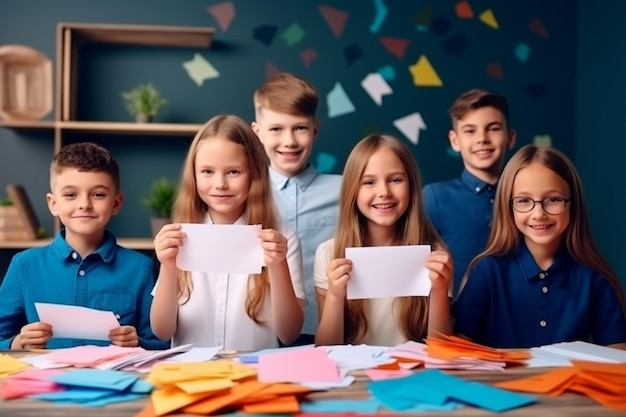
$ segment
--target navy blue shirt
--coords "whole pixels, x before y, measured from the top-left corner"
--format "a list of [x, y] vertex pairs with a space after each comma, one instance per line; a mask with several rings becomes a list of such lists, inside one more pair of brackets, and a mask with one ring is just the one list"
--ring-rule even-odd
[[423, 190], [422, 195], [425, 211], [451, 252], [454, 264], [454, 295], [457, 292], [468, 265], [475, 256], [485, 248], [490, 233], [496, 185], [485, 183], [464, 169], [460, 178], [453, 180], [426, 185]]
[[[114, 311], [121, 325], [131, 325], [135, 327], [142, 347], [150, 349], [164, 349], [169, 347], [169, 343], [158, 340], [151, 331], [149, 317], [152, 298], [151, 292], [154, 285], [153, 261], [141, 253], [118, 246], [115, 238], [110, 232], [105, 232], [102, 245], [84, 259], [66, 243], [62, 229], [50, 244], [25, 250], [14, 256], [0, 288], [0, 349], [9, 349], [13, 339], [25, 324], [40, 321], [35, 308], [34, 302], [63, 304], [81, 306], [102, 310]], [[105, 341], [52, 338], [47, 343], [47, 348], [62, 348], [88, 344], [99, 345], [110, 345], [110, 340]]]
[[552, 265], [546, 270], [542, 270], [536, 263], [523, 241], [513, 254], [502, 256], [491, 256], [481, 259], [469, 274], [467, 283], [452, 306], [452, 312], [455, 319], [455, 332], [469, 337], [479, 343], [498, 348], [525, 348], [561, 342], [581, 340], [603, 345], [626, 342], [626, 321], [616, 292], [607, 280], [594, 270], [575, 261], [564, 247], [559, 250]]

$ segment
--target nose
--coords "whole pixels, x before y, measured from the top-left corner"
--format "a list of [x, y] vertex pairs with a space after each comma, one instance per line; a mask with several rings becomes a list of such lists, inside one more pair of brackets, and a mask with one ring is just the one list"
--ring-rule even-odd
[[296, 135], [295, 131], [291, 130], [287, 130], [284, 135], [283, 140], [284, 145], [288, 147], [296, 147], [298, 143], [296, 139]]
[[227, 184], [226, 175], [222, 174], [217, 174], [215, 178], [215, 185], [216, 189], [220, 189], [221, 190], [226, 189], [228, 188]]
[[89, 210], [91, 207], [91, 202], [88, 196], [84, 197], [79, 201], [79, 209], [82, 210]]
[[537, 218], [546, 216], [547, 214], [544, 209], [543, 206], [542, 201], [535, 201], [535, 205], [531, 211], [531, 215], [533, 218]]
[[389, 195], [390, 193], [388, 184], [385, 182], [379, 186], [379, 187], [377, 191], [379, 197], [385, 197]]

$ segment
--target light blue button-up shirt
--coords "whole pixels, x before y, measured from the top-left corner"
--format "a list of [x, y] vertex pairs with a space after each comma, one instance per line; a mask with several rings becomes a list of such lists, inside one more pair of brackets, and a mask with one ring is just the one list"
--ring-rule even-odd
[[[151, 291], [154, 283], [153, 260], [138, 252], [118, 246], [115, 237], [107, 231], [100, 247], [84, 259], [64, 240], [64, 231], [60, 231], [49, 245], [28, 249], [14, 256], [0, 288], [0, 349], [9, 349], [13, 339], [25, 324], [40, 321], [34, 303], [38, 302], [72, 305], [111, 311], [115, 314], [121, 325], [131, 325], [135, 327], [142, 347], [150, 349], [166, 349], [169, 343], [158, 340], [151, 331], [149, 319], [150, 306], [152, 301]], [[110, 345], [110, 340], [86, 340], [59, 338], [51, 338], [47, 344], [47, 348], [63, 348], [87, 344]]]
[[270, 169], [270, 177], [273, 187], [275, 200], [284, 228], [295, 231], [300, 241], [303, 259], [303, 265], [305, 289], [308, 303], [305, 312], [302, 334], [315, 334], [318, 323], [318, 310], [313, 281], [313, 268], [316, 248], [323, 242], [333, 237], [337, 223], [342, 176], [331, 174], [321, 174], [310, 164], [303, 172], [293, 177], [286, 177]]

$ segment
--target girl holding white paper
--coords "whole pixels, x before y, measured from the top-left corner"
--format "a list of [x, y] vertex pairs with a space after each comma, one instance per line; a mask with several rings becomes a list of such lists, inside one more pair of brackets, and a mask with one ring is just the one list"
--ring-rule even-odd
[[[196, 135], [190, 146], [182, 171], [179, 191], [173, 209], [173, 223], [164, 226], [155, 238], [155, 252], [161, 264], [150, 315], [153, 332], [162, 340], [172, 339], [172, 346], [191, 343], [197, 346], [207, 346], [249, 351], [278, 347], [278, 340], [286, 344], [296, 339], [300, 333], [303, 321], [303, 307], [305, 300], [302, 272], [302, 261], [298, 239], [293, 232], [282, 234], [277, 231], [278, 219], [272, 198], [266, 156], [262, 145], [248, 124], [236, 116], [216, 116], [207, 122]], [[181, 246], [186, 243], [181, 223], [230, 224], [262, 224], [262, 229], [258, 235], [263, 249], [265, 266], [260, 274], [220, 273], [182, 271], [177, 267], [176, 258]]]
[[[361, 140], [350, 153], [344, 168], [338, 227], [334, 238], [323, 243], [317, 249], [314, 270], [314, 278], [320, 314], [320, 321], [316, 338], [316, 344], [326, 345], [347, 343], [392, 346], [411, 340], [422, 340], [425, 336], [436, 337], [439, 333], [450, 334], [452, 330], [449, 308], [449, 297], [453, 268], [452, 259], [439, 235], [426, 216], [421, 203], [421, 183], [417, 164], [409, 149], [397, 138], [386, 135], [371, 135]], [[347, 247], [418, 245], [431, 245], [434, 249], [425, 263], [432, 284], [429, 297], [387, 297], [363, 300], [346, 300], [346, 289], [352, 270], [352, 262], [344, 256]], [[381, 286], [386, 278], [381, 275]]]

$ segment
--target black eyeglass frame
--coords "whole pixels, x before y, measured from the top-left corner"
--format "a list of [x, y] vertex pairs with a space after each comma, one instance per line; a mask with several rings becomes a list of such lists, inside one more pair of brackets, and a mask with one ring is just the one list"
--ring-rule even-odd
[[[571, 198], [555, 197], [548, 197], [542, 200], [537, 200], [531, 199], [527, 197], [513, 197], [509, 199], [511, 206], [516, 212], [522, 213], [528, 213], [533, 211], [536, 205], [536, 203], [540, 203], [542, 208], [545, 213], [552, 215], [556, 215], [560, 214], [565, 211], [567, 205], [571, 200]], [[548, 200], [553, 200], [557, 199], [564, 202], [563, 209], [556, 213], [552, 213], [548, 211], [545, 207], [544, 202]], [[517, 199], [523, 199], [528, 200], [533, 202], [532, 206], [527, 210], [523, 211], [516, 208], [514, 202]]]

